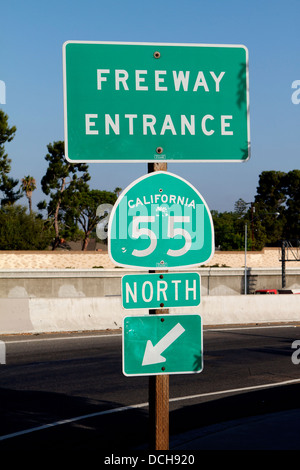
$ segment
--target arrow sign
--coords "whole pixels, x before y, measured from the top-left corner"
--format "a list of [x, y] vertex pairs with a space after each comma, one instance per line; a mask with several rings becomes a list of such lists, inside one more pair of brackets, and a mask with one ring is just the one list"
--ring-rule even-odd
[[187, 373], [197, 373], [202, 371], [203, 365], [202, 338], [202, 327], [201, 316], [197, 314], [174, 314], [156, 315], [141, 315], [127, 316], [123, 318], [122, 341], [122, 353], [123, 372], [126, 376], [170, 374]]
[[150, 339], [147, 342], [145, 352], [142, 364], [143, 366], [146, 365], [160, 363], [166, 361], [166, 358], [161, 355], [175, 340], [184, 333], [185, 329], [178, 322], [154, 347]]

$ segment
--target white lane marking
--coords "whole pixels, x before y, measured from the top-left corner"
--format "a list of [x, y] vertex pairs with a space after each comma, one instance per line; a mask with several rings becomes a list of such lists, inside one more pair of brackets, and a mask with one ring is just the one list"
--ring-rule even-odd
[[254, 329], [264, 329], [283, 328], [295, 328], [299, 327], [298, 323], [297, 325], [291, 324], [292, 325], [287, 324], [289, 325], [277, 325], [271, 326], [273, 325], [259, 326], [251, 326], [253, 327], [248, 326], [242, 327], [244, 326], [239, 327], [213, 328], [209, 328], [203, 331], [230, 331]]
[[170, 402], [174, 401], [187, 400], [204, 397], [230, 393], [237, 392], [241, 392], [266, 388], [269, 388], [279, 386], [296, 383], [300, 382], [300, 379], [292, 379], [290, 380], [281, 382], [266, 384], [259, 385], [239, 388], [220, 391], [206, 393], [193, 395], [182, 397], [174, 398], [169, 400]]
[[26, 434], [33, 432], [42, 430], [61, 425], [67, 424], [81, 420], [98, 416], [120, 412], [132, 409], [146, 407], [148, 403], [133, 405], [102, 411], [84, 415], [68, 419], [62, 420], [32, 428], [27, 429], [6, 435], [0, 437], [0, 441], [11, 438]]
[[[148, 402], [139, 404], [126, 406], [93, 413], [79, 416], [73, 418], [62, 420], [32, 428], [27, 429], [6, 435], [0, 436], [0, 441], [16, 437], [38, 431], [61, 425], [68, 424], [81, 420], [114, 413], [127, 411], [128, 410], [142, 408], [148, 406]], [[170, 402], [174, 402], [179, 401], [205, 397], [223, 394], [227, 394], [235, 392], [242, 392], [251, 390], [255, 390], [279, 386], [296, 383], [300, 382], [300, 378], [291, 380], [280, 382], [255, 386], [232, 389], [214, 392], [210, 392], [206, 393], [174, 398], [169, 399]]]
[[104, 335], [106, 334], [79, 336], [68, 336], [60, 337], [54, 338], [56, 337], [50, 338], [35, 338], [16, 340], [6, 340], [5, 343], [8, 344], [13, 344], [31, 342], [35, 342], [54, 341], [78, 339], [84, 339], [103, 338], [118, 337], [123, 335], [120, 333], [117, 334], [110, 334]]

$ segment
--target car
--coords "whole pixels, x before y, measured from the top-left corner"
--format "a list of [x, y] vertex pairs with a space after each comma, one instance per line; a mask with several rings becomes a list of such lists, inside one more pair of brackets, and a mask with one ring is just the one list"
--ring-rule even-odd
[[300, 290], [294, 289], [260, 289], [255, 291], [255, 295], [260, 295], [269, 294], [273, 295], [284, 294], [300, 294]]
[[275, 295], [273, 294], [278, 294], [278, 290], [276, 289], [259, 289], [261, 290], [256, 290], [255, 293], [257, 295], [271, 294]]

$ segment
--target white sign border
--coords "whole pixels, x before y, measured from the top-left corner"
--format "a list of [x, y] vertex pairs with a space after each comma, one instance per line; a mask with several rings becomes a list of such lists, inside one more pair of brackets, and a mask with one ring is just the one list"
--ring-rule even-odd
[[[127, 315], [123, 317], [122, 328], [122, 372], [124, 376], [129, 377], [145, 376], [164, 375], [175, 375], [198, 374], [203, 372], [204, 366], [204, 356], [203, 333], [203, 324], [202, 315], [197, 313], [192, 313], [190, 314], [186, 314], [186, 316], [196, 316], [200, 317], [200, 321], [201, 329], [200, 333], [201, 337], [201, 357], [202, 361], [201, 366], [203, 367], [199, 370], [193, 371], [179, 371], [173, 372], [167, 371], [148, 373], [147, 372], [143, 373], [129, 374], [125, 372], [125, 335], [124, 337], [125, 331], [125, 321], [127, 318], [142, 317], [148, 317], [151, 315]], [[178, 314], [167, 314], [168, 317], [178, 317]], [[155, 315], [155, 317], [162, 317], [167, 315], [162, 314], [158, 314], [160, 315]]]
[[144, 273], [146, 272], [135, 274], [136, 273], [130, 274], [126, 274], [122, 277], [121, 288], [122, 310], [138, 310], [153, 309], [157, 310], [167, 308], [193, 308], [198, 307], [201, 303], [201, 274], [196, 271], [184, 271], [182, 272], [178, 270], [175, 272], [170, 272], [164, 273], [164, 275], [173, 274], [183, 275], [186, 274], [195, 274], [199, 279], [199, 303], [192, 305], [179, 305], [171, 306], [165, 305], [162, 307], [157, 306], [153, 306], [149, 301], [149, 306], [139, 307], [128, 307], [125, 305], [124, 298], [123, 282], [124, 278], [128, 277], [149, 276], [149, 280], [153, 276], [157, 276], [159, 273]]
[[[107, 41], [95, 41], [73, 40], [64, 41], [62, 48], [63, 64], [63, 97], [64, 119], [64, 133], [65, 157], [68, 162], [73, 164], [82, 163], [145, 163], [149, 162], [182, 163], [188, 162], [189, 163], [244, 163], [250, 160], [251, 152], [250, 123], [249, 100], [249, 55], [248, 48], [242, 44], [225, 44], [181, 43], [167, 43], [145, 42], [129, 42]], [[132, 160], [128, 159], [86, 159], [77, 159], [75, 160], [68, 157], [68, 132], [67, 109], [67, 81], [66, 77], [67, 73], [66, 68], [66, 48], [68, 44], [96, 44], [119, 45], [131, 45], [154, 46], [199, 47], [224, 48], [244, 48], [246, 55], [246, 95], [247, 117], [248, 156], [247, 159], [178, 159], [161, 159], [157, 158]]]

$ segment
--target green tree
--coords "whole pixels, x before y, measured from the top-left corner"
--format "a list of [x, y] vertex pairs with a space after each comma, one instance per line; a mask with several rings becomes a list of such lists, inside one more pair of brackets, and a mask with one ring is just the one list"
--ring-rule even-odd
[[71, 216], [74, 220], [74, 221], [80, 225], [84, 233], [84, 237], [82, 247], [82, 251], [86, 250], [92, 233], [96, 228], [102, 217], [102, 216], [97, 215], [97, 209], [102, 204], [109, 204], [114, 205], [118, 196], [112, 192], [97, 190], [89, 190], [85, 191], [77, 192], [72, 201], [72, 206], [68, 206], [67, 216]]
[[45, 250], [50, 244], [51, 240], [53, 237], [53, 228], [45, 221], [32, 212], [33, 213], [28, 214], [25, 207], [16, 204], [14, 205], [5, 205], [0, 210], [0, 250]]
[[15, 135], [16, 130], [15, 126], [10, 127], [8, 123], [8, 117], [0, 108], [0, 190], [2, 193], [1, 205], [12, 204], [18, 200], [22, 196], [20, 192], [15, 190], [15, 189], [19, 182], [8, 175], [10, 174], [11, 168], [11, 159], [9, 159], [7, 154], [5, 151], [5, 144], [12, 141]]
[[[245, 246], [244, 225], [244, 219], [239, 217], [239, 213], [235, 212], [220, 212], [212, 210], [211, 213], [213, 219], [215, 235], [215, 243], [216, 247], [224, 251], [243, 250]], [[247, 243], [250, 243], [249, 239]]]
[[117, 186], [114, 190], [114, 192], [117, 196], [118, 198], [122, 190], [122, 188], [118, 187]]
[[214, 223], [216, 246], [224, 250], [243, 249], [245, 224], [247, 224], [248, 245], [248, 249], [259, 250], [266, 246], [280, 246], [283, 240], [289, 240], [295, 245], [299, 246], [300, 232], [300, 170], [294, 170], [287, 173], [279, 171], [265, 171], [260, 174], [255, 198], [254, 202], [250, 204], [240, 199], [235, 203], [234, 212], [228, 212], [220, 213], [216, 211], [212, 211], [212, 215]]
[[[88, 165], [82, 163], [76, 164], [71, 164], [66, 160], [64, 152], [64, 141], [58, 141], [47, 146], [48, 152], [45, 159], [48, 163], [48, 167], [46, 172], [41, 181], [42, 190], [50, 199], [47, 205], [46, 200], [38, 204], [39, 210], [47, 208], [48, 218], [52, 219], [55, 232], [55, 239], [53, 243], [53, 251], [58, 247], [61, 238], [69, 235], [72, 231], [76, 231], [76, 226], [70, 227], [61, 227], [64, 217], [64, 213], [67, 207], [71, 206], [75, 195], [79, 192], [88, 190], [88, 186], [87, 182], [91, 179], [88, 170]], [[64, 234], [62, 229], [66, 229]]]
[[32, 193], [36, 188], [36, 181], [32, 176], [28, 175], [21, 180], [21, 187], [23, 191], [25, 193], [28, 200], [29, 206], [29, 211], [31, 214], [32, 210]]
[[285, 216], [286, 222], [284, 232], [284, 238], [292, 242], [292, 244], [297, 245], [300, 238], [300, 170], [294, 170], [287, 173], [283, 179], [283, 189], [286, 199]]
[[252, 226], [252, 232], [254, 236], [254, 249], [260, 249], [264, 246], [275, 246], [280, 244], [283, 237], [286, 225], [286, 206], [287, 194], [284, 188], [286, 177], [285, 172], [275, 171], [264, 171], [259, 176], [259, 180], [257, 189], [257, 193], [255, 197], [254, 209], [255, 209]]
[[234, 213], [237, 214], [238, 217], [242, 218], [246, 215], [248, 208], [248, 203], [247, 203], [241, 198], [237, 200], [234, 205]]

